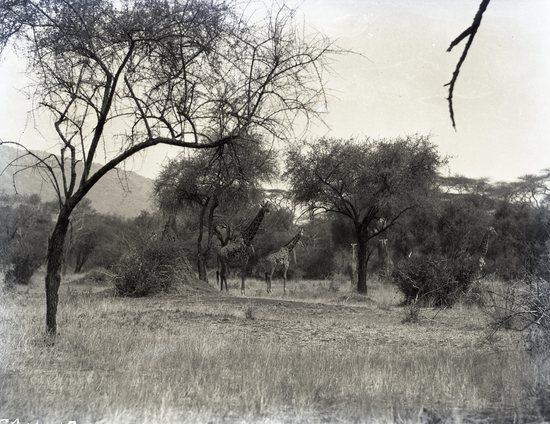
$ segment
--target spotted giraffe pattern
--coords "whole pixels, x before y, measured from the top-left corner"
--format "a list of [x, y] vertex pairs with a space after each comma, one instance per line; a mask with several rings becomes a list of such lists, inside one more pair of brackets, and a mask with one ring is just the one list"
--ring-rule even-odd
[[239, 266], [241, 271], [241, 293], [245, 294], [245, 285], [246, 269], [250, 257], [254, 252], [251, 243], [257, 232], [263, 220], [265, 214], [269, 212], [269, 202], [264, 202], [256, 216], [243, 232], [239, 238], [230, 242], [219, 250], [218, 257], [221, 269], [220, 274], [220, 289], [223, 290], [224, 286], [226, 291], [228, 290], [227, 283], [227, 275], [229, 268], [229, 264], [235, 264]]
[[300, 229], [299, 231], [287, 244], [277, 251], [272, 253], [266, 257], [267, 271], [266, 269], [265, 277], [267, 288], [267, 292], [271, 294], [271, 283], [273, 274], [278, 267], [283, 267], [283, 289], [286, 293], [286, 288], [287, 272], [290, 265], [290, 255], [303, 234], [303, 229]]
[[493, 226], [489, 226], [486, 231], [484, 235], [479, 249], [478, 270], [479, 275], [482, 276], [485, 269], [486, 263], [485, 258], [487, 254], [489, 246], [489, 241], [491, 236], [497, 234]]

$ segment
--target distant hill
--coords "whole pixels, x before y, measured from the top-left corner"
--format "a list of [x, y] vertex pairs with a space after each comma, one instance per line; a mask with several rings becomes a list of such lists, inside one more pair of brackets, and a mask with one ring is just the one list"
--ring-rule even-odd
[[[154, 207], [152, 197], [153, 181], [130, 171], [125, 172], [113, 170], [104, 176], [87, 195], [95, 209], [99, 212], [128, 218], [137, 216], [142, 210], [150, 212]], [[57, 199], [55, 193], [49, 182], [48, 184], [36, 170], [27, 170], [16, 175], [17, 192], [21, 194], [39, 194], [43, 202]], [[15, 194], [12, 177], [15, 169], [8, 167], [0, 177], [0, 193]], [[0, 147], [0, 172], [14, 159], [22, 152], [4, 145]], [[100, 165], [94, 165], [93, 170], [98, 169]], [[42, 156], [43, 152], [36, 152]]]

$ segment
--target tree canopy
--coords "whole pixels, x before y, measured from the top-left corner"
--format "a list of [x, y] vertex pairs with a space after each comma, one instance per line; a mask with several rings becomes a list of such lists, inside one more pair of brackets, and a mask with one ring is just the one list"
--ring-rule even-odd
[[420, 136], [413, 136], [392, 140], [363, 140], [323, 139], [305, 149], [295, 148], [288, 154], [287, 173], [293, 196], [310, 210], [334, 213], [347, 217], [353, 222], [358, 245], [358, 290], [366, 293], [366, 274], [367, 242], [392, 226], [405, 212], [419, 205], [423, 197], [434, 188], [437, 178], [437, 169], [443, 162], [434, 145], [430, 143], [428, 137]]

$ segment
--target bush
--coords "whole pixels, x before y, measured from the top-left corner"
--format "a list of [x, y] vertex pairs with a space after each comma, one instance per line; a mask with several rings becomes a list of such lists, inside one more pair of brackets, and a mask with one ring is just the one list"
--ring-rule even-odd
[[182, 268], [186, 268], [184, 252], [178, 246], [176, 242], [152, 238], [148, 240], [137, 240], [127, 254], [123, 256], [115, 268], [114, 284], [116, 293], [121, 296], [140, 297], [156, 294], [163, 291], [167, 291], [174, 287], [181, 275], [185, 272]]
[[519, 292], [518, 301], [519, 307], [517, 313], [520, 318], [515, 320], [517, 324], [514, 329], [518, 329], [523, 331], [524, 340], [526, 349], [534, 354], [543, 353], [547, 356], [550, 349], [550, 282], [542, 278], [531, 276], [526, 282], [525, 288]]
[[405, 303], [418, 302], [423, 305], [432, 305], [438, 307], [452, 307], [462, 296], [468, 292], [478, 269], [478, 263], [472, 257], [449, 258], [439, 255], [427, 255], [420, 257], [414, 257], [399, 264], [392, 273], [392, 279], [399, 289], [405, 296]]
[[38, 269], [44, 261], [44, 252], [41, 246], [25, 244], [18, 246], [10, 252], [10, 266], [5, 273], [5, 282], [8, 286], [17, 284], [24, 285], [28, 285], [33, 275]]
[[17, 284], [28, 285], [35, 271], [43, 264], [46, 255], [48, 235], [52, 224], [45, 206], [38, 201], [35, 195], [28, 198], [14, 196], [11, 201], [14, 205], [0, 206], [0, 219], [5, 231], [0, 233], [0, 269], [4, 270], [5, 278], [5, 284], [9, 286]]
[[420, 311], [419, 307], [418, 302], [414, 301], [411, 301], [406, 307], [404, 313], [403, 319], [402, 319], [401, 323], [406, 324], [415, 324], [419, 322], [420, 320]]
[[309, 250], [307, 256], [301, 257], [298, 265], [294, 268], [300, 270], [305, 278], [314, 279], [323, 279], [329, 277], [335, 270], [333, 251], [325, 246], [326, 247], [314, 247]]

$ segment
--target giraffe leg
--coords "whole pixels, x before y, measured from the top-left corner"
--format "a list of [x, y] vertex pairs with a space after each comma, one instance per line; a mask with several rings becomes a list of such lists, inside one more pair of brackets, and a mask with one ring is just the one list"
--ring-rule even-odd
[[268, 283], [268, 292], [271, 293], [272, 293], [272, 277], [276, 268], [276, 265], [272, 263], [271, 263], [269, 267], [269, 274], [266, 273], [266, 275]]
[[266, 270], [265, 274], [266, 290], [267, 293], [271, 292], [270, 291], [268, 275], [268, 273]]

